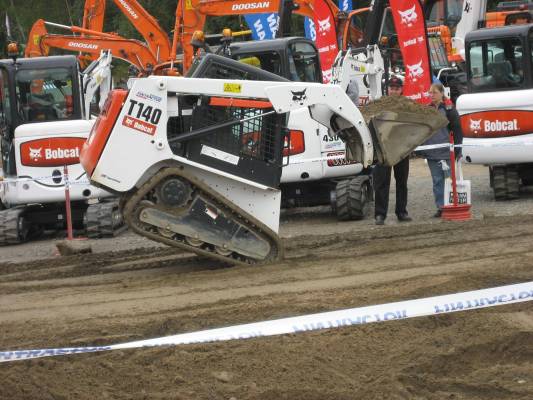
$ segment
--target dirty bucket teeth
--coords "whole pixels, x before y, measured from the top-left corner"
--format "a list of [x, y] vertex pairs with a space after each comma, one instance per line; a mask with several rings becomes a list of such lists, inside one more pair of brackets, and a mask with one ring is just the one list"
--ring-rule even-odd
[[436, 115], [430, 118], [426, 115], [404, 112], [394, 112], [386, 111], [373, 116], [370, 121], [369, 126], [374, 140], [376, 158], [378, 163], [389, 166], [393, 166], [410, 154], [419, 145], [432, 136], [435, 131], [449, 124], [447, 120], [443, 115]]

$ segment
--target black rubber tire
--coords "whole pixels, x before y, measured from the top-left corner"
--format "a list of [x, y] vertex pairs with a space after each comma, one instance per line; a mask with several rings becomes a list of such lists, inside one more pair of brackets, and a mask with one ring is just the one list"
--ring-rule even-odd
[[506, 172], [506, 166], [492, 166], [493, 182], [493, 188], [494, 196], [495, 200], [499, 201], [507, 199], [507, 195]]
[[351, 179], [344, 180], [339, 182], [336, 187], [336, 213], [338, 220], [342, 221], [353, 220], [360, 220], [368, 216], [370, 210], [371, 188], [370, 181], [368, 176], [358, 176]]

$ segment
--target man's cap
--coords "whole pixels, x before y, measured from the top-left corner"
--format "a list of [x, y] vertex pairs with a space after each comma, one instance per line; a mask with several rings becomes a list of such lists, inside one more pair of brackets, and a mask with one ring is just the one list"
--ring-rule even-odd
[[390, 78], [388, 84], [389, 86], [402, 87], [403, 87], [403, 81], [398, 77], [394, 76]]

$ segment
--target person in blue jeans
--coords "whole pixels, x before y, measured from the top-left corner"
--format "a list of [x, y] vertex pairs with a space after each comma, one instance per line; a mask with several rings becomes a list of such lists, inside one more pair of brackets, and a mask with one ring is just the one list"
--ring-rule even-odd
[[[422, 145], [448, 144], [450, 131], [454, 132], [454, 144], [462, 144], [463, 136], [461, 128], [459, 116], [453, 105], [444, 95], [444, 88], [442, 84], [438, 83], [433, 83], [430, 88], [430, 93], [432, 100], [431, 106], [436, 108], [438, 112], [446, 116], [449, 122], [448, 126], [440, 129], [431, 137]], [[444, 147], [433, 149], [420, 151], [426, 159], [432, 178], [434, 199], [437, 210], [433, 217], [440, 218], [442, 213], [442, 208], [444, 204], [444, 195], [445, 179], [448, 177], [450, 165], [450, 152], [449, 147]], [[456, 159], [461, 158], [461, 147], [455, 148]]]

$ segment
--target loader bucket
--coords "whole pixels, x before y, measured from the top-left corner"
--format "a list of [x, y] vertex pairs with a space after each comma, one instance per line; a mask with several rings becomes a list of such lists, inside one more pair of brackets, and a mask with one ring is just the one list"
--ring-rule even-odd
[[375, 151], [375, 159], [380, 164], [388, 166], [393, 166], [410, 154], [416, 147], [420, 145], [430, 137], [439, 129], [445, 127], [448, 123], [447, 118], [441, 115], [432, 115], [429, 119], [428, 115], [406, 112], [400, 112], [384, 111], [373, 116], [369, 122], [369, 126], [373, 139]]

